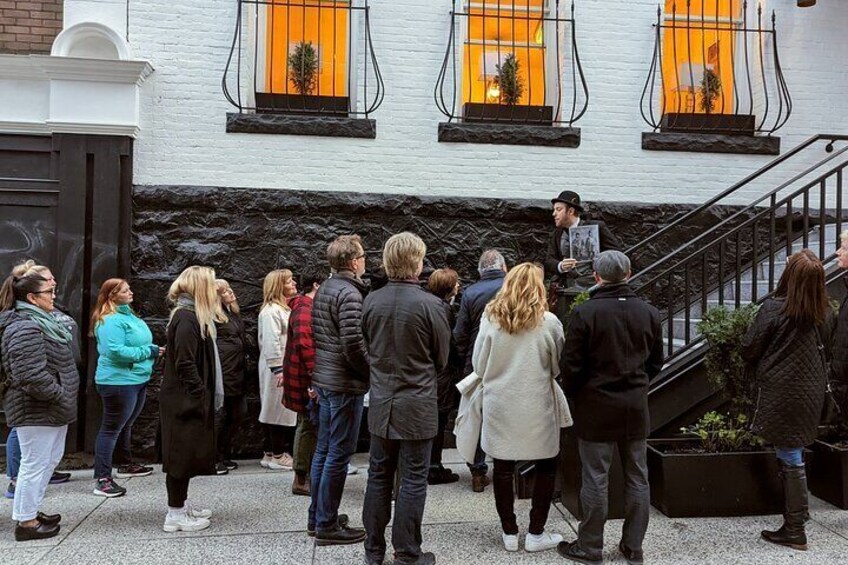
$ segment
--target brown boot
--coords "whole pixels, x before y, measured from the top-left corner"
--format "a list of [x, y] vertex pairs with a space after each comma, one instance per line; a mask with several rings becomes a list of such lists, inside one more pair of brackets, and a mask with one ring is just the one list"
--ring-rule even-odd
[[308, 476], [304, 473], [296, 472], [292, 485], [292, 495], [310, 496], [310, 482]]
[[472, 490], [477, 493], [484, 492], [485, 488], [490, 482], [488, 478], [485, 474], [472, 474]]

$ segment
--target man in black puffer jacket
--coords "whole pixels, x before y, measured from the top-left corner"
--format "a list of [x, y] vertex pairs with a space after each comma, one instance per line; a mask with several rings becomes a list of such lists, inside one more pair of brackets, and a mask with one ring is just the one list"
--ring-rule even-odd
[[368, 289], [360, 278], [365, 271], [365, 252], [360, 238], [354, 235], [339, 237], [328, 246], [327, 254], [329, 263], [335, 274], [320, 287], [315, 296], [313, 306], [313, 329], [315, 349], [315, 364], [311, 383], [318, 395], [320, 416], [317, 445], [311, 469], [311, 487], [312, 499], [309, 511], [308, 532], [314, 532], [319, 545], [360, 543], [365, 537], [365, 530], [346, 527], [348, 517], [337, 515], [346, 478], [347, 467], [355, 450], [363, 407], [363, 398], [369, 387], [369, 362], [361, 325], [363, 299]]
[[[848, 433], [848, 270], [842, 279], [846, 286], [845, 295], [841, 303], [838, 316], [838, 320], [832, 343], [832, 378], [831, 385], [839, 410], [839, 431], [841, 436]], [[848, 269], [848, 230], [841, 234], [841, 246], [837, 251], [838, 263], [841, 268]]]

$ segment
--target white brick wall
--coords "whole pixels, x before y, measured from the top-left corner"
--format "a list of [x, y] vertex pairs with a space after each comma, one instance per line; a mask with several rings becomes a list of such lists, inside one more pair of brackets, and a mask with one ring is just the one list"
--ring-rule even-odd
[[[578, 43], [591, 95], [588, 113], [576, 125], [582, 128], [582, 145], [579, 149], [438, 143], [437, 124], [444, 119], [433, 104], [432, 93], [444, 53], [449, 25], [450, 0], [372, 0], [372, 33], [387, 89], [384, 105], [372, 116], [377, 120], [377, 140], [225, 133], [225, 113], [232, 110], [222, 95], [221, 80], [231, 41], [236, 11], [235, 0], [209, 0], [203, 3], [144, 0], [130, 3], [129, 40], [135, 57], [149, 60], [156, 71], [143, 86], [141, 134], [136, 143], [135, 182], [139, 184], [182, 184], [512, 198], [521, 197], [545, 199], [565, 188], [577, 189], [587, 200], [662, 202], [701, 202], [769, 161], [770, 157], [642, 151], [641, 133], [649, 129], [640, 116], [639, 101], [653, 49], [652, 29], [658, 0], [577, 0]], [[848, 37], [844, 32], [848, 9], [844, 2], [821, 2], [812, 9], [796, 9], [794, 0], [770, 0], [767, 7], [777, 12], [781, 59], [794, 102], [793, 118], [779, 133], [785, 151], [815, 133], [848, 133], [848, 108], [844, 102], [848, 86]]]

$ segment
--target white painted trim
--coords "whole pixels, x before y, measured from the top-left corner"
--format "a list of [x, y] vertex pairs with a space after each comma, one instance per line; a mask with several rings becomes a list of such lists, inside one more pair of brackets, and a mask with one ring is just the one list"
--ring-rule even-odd
[[0, 132], [4, 133], [21, 134], [50, 134], [50, 128], [43, 122], [13, 121], [0, 121]]
[[114, 46], [117, 52], [119, 60], [125, 61], [131, 59], [129, 44], [113, 29], [103, 24], [95, 22], [82, 22], [63, 30], [55, 39], [51, 51], [51, 56], [66, 57], [80, 41], [94, 37], [104, 39]]
[[140, 85], [154, 70], [148, 61], [108, 60], [103, 60], [33, 55], [50, 79], [116, 83]]
[[139, 134], [140, 128], [136, 125], [128, 124], [88, 123], [65, 122], [48, 120], [47, 127], [51, 133], [68, 133], [85, 134], [106, 135], [127, 136], [135, 138]]

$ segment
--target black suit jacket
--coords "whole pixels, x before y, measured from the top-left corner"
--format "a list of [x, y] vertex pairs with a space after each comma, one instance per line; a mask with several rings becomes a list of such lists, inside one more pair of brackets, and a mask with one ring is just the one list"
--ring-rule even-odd
[[[556, 228], [552, 238], [549, 240], [549, 244], [545, 262], [545, 267], [547, 274], [562, 277], [564, 281], [567, 278], [576, 278], [580, 275], [575, 270], [565, 273], [559, 273], [558, 266], [563, 259], [563, 255], [560, 248], [564, 230], [563, 228]], [[596, 225], [599, 227], [600, 247], [600, 251], [615, 250], [622, 251], [622, 244], [603, 221], [583, 221], [581, 218], [580, 226], [587, 226]]]

